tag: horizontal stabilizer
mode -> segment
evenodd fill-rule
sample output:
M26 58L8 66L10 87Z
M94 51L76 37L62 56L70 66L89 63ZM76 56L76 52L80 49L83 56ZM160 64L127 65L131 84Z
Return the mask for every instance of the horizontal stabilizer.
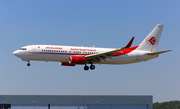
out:
M165 50L167 51L162 51L158 52L148 53L148 55L157 55L168 52L169 52L173 50Z

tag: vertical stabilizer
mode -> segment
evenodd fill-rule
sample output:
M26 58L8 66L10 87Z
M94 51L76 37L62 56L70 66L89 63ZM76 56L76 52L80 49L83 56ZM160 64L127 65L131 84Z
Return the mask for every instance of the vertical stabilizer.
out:
M137 49L138 50L148 51L155 52L157 51L157 49L160 39L164 24L158 24L148 35L142 42Z

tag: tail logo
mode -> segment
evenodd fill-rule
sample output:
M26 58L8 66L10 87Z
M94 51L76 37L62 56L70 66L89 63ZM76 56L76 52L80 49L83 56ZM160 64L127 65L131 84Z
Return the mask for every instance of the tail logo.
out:
M148 37L146 40L147 43L151 45L156 45L158 43L158 39L155 37Z

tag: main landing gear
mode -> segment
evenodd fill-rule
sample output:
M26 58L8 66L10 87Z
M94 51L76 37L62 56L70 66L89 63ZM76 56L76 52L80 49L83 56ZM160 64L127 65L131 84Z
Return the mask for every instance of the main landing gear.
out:
M90 69L89 68L86 64L84 67L84 71L85 69L86 71Z
M95 65L92 65L91 63L90 69L92 70L96 69L95 68ZM89 70L89 68L86 64L84 67L84 68L85 71Z

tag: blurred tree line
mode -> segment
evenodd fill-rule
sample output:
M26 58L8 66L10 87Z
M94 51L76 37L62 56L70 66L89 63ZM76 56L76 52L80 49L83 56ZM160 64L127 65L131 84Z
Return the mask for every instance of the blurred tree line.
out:
M180 109L180 101L168 101L170 102L166 102L158 103L160 102L153 103L153 109Z

